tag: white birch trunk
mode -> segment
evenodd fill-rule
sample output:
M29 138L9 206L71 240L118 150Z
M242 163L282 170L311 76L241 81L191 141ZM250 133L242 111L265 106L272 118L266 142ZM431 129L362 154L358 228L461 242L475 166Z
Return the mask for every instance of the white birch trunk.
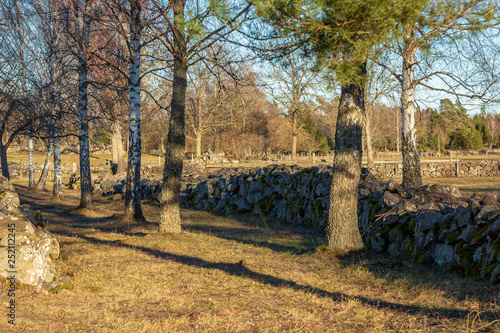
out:
M79 74L78 97L79 125L79 144L80 152L79 156L80 166L80 180L81 198L79 208L87 208L93 206L93 199L92 201L93 190L91 181L90 158L89 142L88 121L87 91L88 83L87 76L88 72L87 55L87 49L89 44L90 24L90 15L83 11L83 22L82 41L78 56L78 70ZM88 0L85 3L85 11L87 8Z
M53 140L54 144L54 167L53 184L53 188L52 197L58 200L63 198L62 183L61 157L60 156L60 145L59 130L57 122L54 126L54 136Z
M28 188L30 189L34 189L36 184L35 185L34 170L33 151L34 147L33 142L33 137L31 129L28 134L28 170L29 184Z
M416 48L414 44L414 30L410 27L405 31L404 36L403 64L402 79L403 79L401 100L402 124L403 179L402 186L422 186L422 180L420 166L420 156L418 151L416 127L415 124L415 85L414 72Z
M51 159L54 152L53 143L53 139L49 137L48 142L46 157L42 171L38 182L36 186L36 190L44 190L45 188L48 172L49 169L51 164Z
M131 0L131 7L130 32L130 44L132 48L132 58L129 67L129 143L125 205L125 219L130 220L140 221L144 220L141 204L140 187L141 155L141 135L140 112L140 58L141 44L140 40L141 26L140 18L141 10L141 2L138 0Z

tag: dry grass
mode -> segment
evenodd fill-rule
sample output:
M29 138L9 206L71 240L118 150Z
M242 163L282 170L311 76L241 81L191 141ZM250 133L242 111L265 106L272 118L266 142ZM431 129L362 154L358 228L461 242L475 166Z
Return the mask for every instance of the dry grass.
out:
M49 229L61 243L61 256L57 262L59 274L73 276L75 288L71 295L36 293L29 287L21 287L17 295L17 332L325 332L492 332L500 329L495 320L500 319L499 287L477 280L465 279L455 274L364 251L343 256L316 249L326 241L323 233L311 229L248 216L216 216L208 213L182 210L184 232L179 235L163 235L148 231L145 226L125 226L115 214L122 213L123 205L107 199L98 200L96 212L68 213L78 202L78 191L67 191L64 202L50 202L48 193L27 192L25 182L17 183L17 189L23 202L42 209L51 222ZM147 201L144 208L149 221L158 221L159 209ZM7 324L5 302L0 308L0 332L14 331ZM136 233L123 233L128 227Z
M21 162L28 163L28 156L27 152L8 152L8 162ZM91 165L106 164L106 160L111 160L112 156L109 154L91 154L90 159ZM79 163L79 155L74 153L69 153L67 154L61 154L61 162L64 164ZM146 154L142 153L142 161L149 164L158 164L158 155L150 154ZM46 154L41 152L34 152L34 163L43 163L45 160ZM165 162L162 156L160 159L161 163ZM125 160L127 160L127 155L125 155Z

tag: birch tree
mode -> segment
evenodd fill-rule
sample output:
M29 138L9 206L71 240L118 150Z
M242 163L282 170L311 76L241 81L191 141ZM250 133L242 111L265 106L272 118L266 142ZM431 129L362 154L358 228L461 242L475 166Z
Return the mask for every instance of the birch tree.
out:
M126 184L125 207L125 219L139 221L144 220L142 209L140 191L141 147L140 89L141 85L140 67L141 61L141 34L143 25L141 20L142 2L139 0L130 0L130 11L129 22L130 38L129 42L130 52L129 75L129 143L127 173Z
M400 71L392 69L384 63L380 64L392 72L399 81L402 89L400 100L401 104L402 122L403 186L422 186L422 180L415 122L415 93L418 86L453 94L467 98L483 98L498 79L493 73L484 73L490 59L477 64L474 68L469 66L474 62L474 58L480 58L483 50L478 49L469 58L465 57L466 53L463 48L467 45L460 41L465 40L466 35L472 33L471 38L478 31L498 24L498 7L494 3L477 0L429 1L421 14L405 22L396 32L395 39L398 43L392 46L393 51L400 57L402 63ZM434 78L444 83L442 87L433 86L429 82ZM417 69L418 77L414 74Z
M91 5L90 0L67 1L66 5L70 16L66 21L66 31L73 40L76 47L76 56L78 63L77 67L78 81L78 101L79 145L80 183L81 196L78 208L86 208L93 207L93 189L91 180L90 159L89 134L89 123L87 90L89 82L88 79L88 52L90 39L91 17Z

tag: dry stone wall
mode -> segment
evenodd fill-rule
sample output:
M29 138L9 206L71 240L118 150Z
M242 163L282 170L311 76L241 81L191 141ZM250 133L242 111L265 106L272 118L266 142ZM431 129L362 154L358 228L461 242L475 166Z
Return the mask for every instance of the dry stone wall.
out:
M494 161L481 160L477 161L460 161L457 163L456 161L450 162L425 162L421 164L422 176L425 177L477 177L481 177L500 176L500 161ZM395 163L387 163L375 164L370 170L370 172L377 176L387 178L402 178L402 164L399 162Z
M418 188L403 188L393 180L383 183L363 168L358 197L359 227L366 245L376 251L407 258L423 263L459 268L471 275L487 276L491 282L498 282L500 278L500 204L494 195L462 197L457 187L435 185ZM191 174L183 176L181 203L186 208L211 211L224 214L237 213L250 213L274 217L294 224L305 224L318 229L325 229L327 222L332 167L328 166L305 168L283 165L271 165L267 167L247 170L227 170L207 175ZM125 174L105 177L95 182L95 191L100 195L110 196L124 193ZM161 190L161 179L145 179L141 182L143 199L157 199Z

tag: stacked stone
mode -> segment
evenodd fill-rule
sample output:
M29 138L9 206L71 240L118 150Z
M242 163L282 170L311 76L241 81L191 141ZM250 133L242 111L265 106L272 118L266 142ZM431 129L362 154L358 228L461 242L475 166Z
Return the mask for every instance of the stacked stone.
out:
M496 161L489 161L482 160L478 161L459 161L458 166L458 175L464 177L483 177L500 176L500 162ZM430 178L435 177L455 177L457 174L457 168L456 163L444 162L434 162L430 163L421 163L422 176ZM376 176L387 178L398 178L402 177L402 167L401 163L390 163L376 164L369 170Z
M384 182L377 179L363 168L358 197L358 213L360 230L366 245L379 252L386 251L392 255L406 257L422 263L434 263L438 265L463 268L467 274L488 276L493 283L500 279L500 204L494 195L462 197L459 190L454 186L428 185L418 188L402 187L394 181ZM226 214L235 213L250 213L273 217L293 224L305 224L321 230L327 226L331 175L331 166L320 166L306 169L297 166L271 165L263 168L226 170L210 174L184 174L181 192L181 205L186 208L210 211ZM124 194L125 174L121 176L111 176L96 183L104 195ZM143 199L158 199L161 188L161 179L146 179L141 182Z
M451 267L460 267L469 275L477 275L488 276L492 282L498 282L500 277L500 205L496 197L491 195L473 196L469 198L461 197L458 189L452 186L424 186L420 188L403 188L390 180L381 191L380 182L376 185L365 183L361 185L358 209L359 225L366 245L378 252L386 251L393 256L403 256L422 263Z
M51 284L56 280L55 259L59 257L59 245L57 241L45 228L47 222L39 211L34 211L27 205L20 205L19 199L11 183L4 177L0 175L0 276L9 277L13 274L9 271L16 271L15 280L20 283L33 285L40 288L45 284Z

